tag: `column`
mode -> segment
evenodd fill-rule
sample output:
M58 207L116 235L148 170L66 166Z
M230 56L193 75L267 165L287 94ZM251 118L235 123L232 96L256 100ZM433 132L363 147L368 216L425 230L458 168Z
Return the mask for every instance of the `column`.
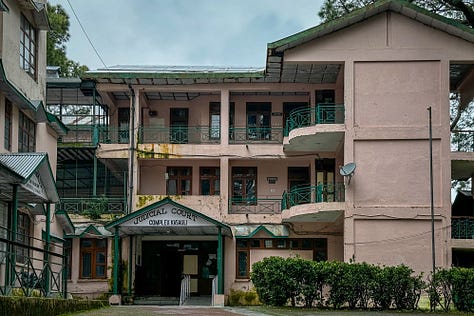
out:
M218 226L218 239L217 260L218 280L218 289L217 294L224 294L224 282L223 275L224 275L223 271L224 267L223 262L223 243L222 228Z
M221 90L221 131L220 136L221 134L221 141L220 139L221 146L227 146L229 143L229 117L230 109L229 94L229 90Z

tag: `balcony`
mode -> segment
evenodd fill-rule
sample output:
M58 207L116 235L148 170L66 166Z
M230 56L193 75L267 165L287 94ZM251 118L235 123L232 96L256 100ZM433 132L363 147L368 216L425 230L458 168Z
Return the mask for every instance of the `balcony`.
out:
M102 126L98 127L98 142L100 143L113 144L128 144L129 142L129 131L128 127L122 127L122 128L110 126Z
M451 231L452 239L474 239L474 217L452 217L451 220Z
M139 144L156 143L179 144L216 144L220 143L220 128L205 126L173 126L169 127L139 127Z
M253 196L245 198L239 197L231 197L229 201L229 214L276 214L281 212L281 198L276 196L274 197L257 197Z
M102 197L76 198L61 198L60 202L56 206L57 209L66 211L69 214L74 214L88 216L95 216L105 214L121 214L125 213L126 202L125 198L121 197L110 197L100 196Z
M344 105L338 104L319 104L314 108L309 108L297 109L291 112L286 122L286 127L284 133L285 137L284 148L285 152L302 151L335 151L337 147L342 140L345 132L344 125Z
M285 192L282 197L281 208L283 212L283 220L289 222L333 222L344 212L345 188L343 183L336 184L322 184L315 186L302 186L293 188L289 192Z
M260 143L271 143L282 144L283 140L283 128L261 127L233 127L229 129L229 144L237 144Z

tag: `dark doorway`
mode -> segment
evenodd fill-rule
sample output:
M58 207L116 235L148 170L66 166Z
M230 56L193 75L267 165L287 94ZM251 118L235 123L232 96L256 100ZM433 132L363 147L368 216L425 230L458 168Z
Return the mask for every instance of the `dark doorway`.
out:
M129 131L130 113L130 109L128 108L118 108L118 129L117 142L120 143L128 143L129 141Z
M180 293L181 281L184 272L189 274L192 282L196 287L192 288L191 295L211 295L212 280L217 274L217 241L142 241L142 264L136 267L135 292L137 296L179 297ZM188 265L194 261L191 267Z
M179 296L182 267L182 259L181 255L178 251L179 247L179 243L159 243L145 240L142 244L142 266L137 266L136 275L136 291L137 295L152 296L165 296L174 297Z
M188 122L189 112L187 108L170 108L170 142L172 143L183 144L188 143Z

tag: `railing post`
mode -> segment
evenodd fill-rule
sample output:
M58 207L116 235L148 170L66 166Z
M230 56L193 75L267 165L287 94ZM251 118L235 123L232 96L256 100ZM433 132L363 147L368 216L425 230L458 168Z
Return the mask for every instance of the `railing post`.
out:
M63 284L63 298L66 299L67 299L67 288L68 270L68 259L64 245L63 246L63 256L62 260L63 270L63 274L62 278Z
M119 227L117 226L115 227L114 240L114 252L113 273L113 294L116 295L118 294L118 279L119 259Z
M46 208L46 221L45 225L46 235L45 248L46 252L44 254L44 266L46 267L45 274L45 281L44 288L46 295L46 296L50 296L50 258L49 253L51 240L50 229L51 207L50 203L47 203Z
M217 266L218 272L218 294L224 294L224 290L223 267L224 269L223 262L223 243L222 228L218 226L218 246L217 253L218 251L217 258L217 262L218 268Z

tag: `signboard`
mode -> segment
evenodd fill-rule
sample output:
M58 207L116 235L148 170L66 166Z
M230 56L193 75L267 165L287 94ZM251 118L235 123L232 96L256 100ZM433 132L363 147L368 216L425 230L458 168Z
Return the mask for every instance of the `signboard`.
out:
M186 227L207 226L211 227L216 225L211 223L194 212L170 204L166 204L142 213L120 225L122 227Z

